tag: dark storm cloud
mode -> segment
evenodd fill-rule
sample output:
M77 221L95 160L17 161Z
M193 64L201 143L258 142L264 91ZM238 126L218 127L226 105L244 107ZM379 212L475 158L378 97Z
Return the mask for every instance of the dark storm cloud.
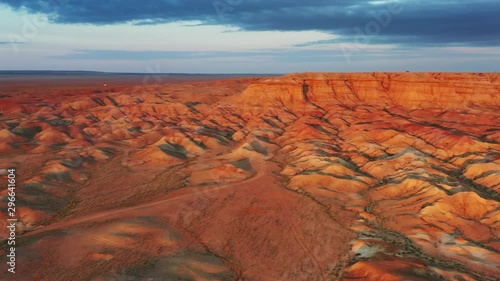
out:
M237 27L243 30L262 31L274 30L290 31L318 30L342 36L334 41L311 42L311 44L338 42L380 43L411 45L451 45L500 46L500 0L453 0L431 1L418 0L398 1L400 10L393 10L388 21L387 15L389 4L378 1L359 0L355 1L341 0L311 0L307 1L297 0L184 0L144 0L140 1L130 0L88 0L84 1L70 0L5 0L5 3L15 9L25 10L29 12L41 12L49 14L52 21L60 23L80 23L100 25L130 22L139 25L192 20L198 20L205 24L221 24ZM368 33L376 36L362 37ZM382 15L378 21L374 15Z

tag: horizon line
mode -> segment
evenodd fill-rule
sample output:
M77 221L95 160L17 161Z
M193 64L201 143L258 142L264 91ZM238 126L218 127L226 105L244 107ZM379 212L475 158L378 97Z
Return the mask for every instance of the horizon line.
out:
M5 73L30 73L39 72L56 72L79 73L84 73L107 74L139 74L162 75L284 75L288 73L208 73L186 72L127 72L104 71L92 70L32 70L28 69L22 70L18 70L0 69L0 74Z
M246 75L244 76L254 75L265 76L263 75L281 76L289 74L310 73L497 73L497 71L427 71L412 71L408 70L404 71L338 71L302 71L298 72L278 73L208 73L186 72L160 72L156 73L146 72L121 72L109 71L87 70L32 70L28 69L24 70L12 70L0 69L0 74L28 74L37 72L40 73L44 72L49 73L65 73L79 73L98 74L102 74L145 75Z

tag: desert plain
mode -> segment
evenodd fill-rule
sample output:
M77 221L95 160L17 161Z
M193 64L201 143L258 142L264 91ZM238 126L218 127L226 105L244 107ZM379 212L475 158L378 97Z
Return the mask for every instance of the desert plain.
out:
M277 280L500 280L500 75L493 73L376 73L300 73L269 77L130 77L52 78L0 79L0 227L1 280L195 280L199 281L232 280L272 281ZM8 250L7 207L7 168L16 168L16 272L13 276L6 268Z

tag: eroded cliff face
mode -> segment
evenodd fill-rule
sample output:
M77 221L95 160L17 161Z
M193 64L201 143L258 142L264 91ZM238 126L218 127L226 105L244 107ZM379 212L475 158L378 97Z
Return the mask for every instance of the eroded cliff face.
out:
M104 93L85 93L9 94L1 100L0 134L3 166L16 166L20 172L20 208L24 262L31 269L22 275L27 280L41 280L48 275L53 280L104 280L123 268L128 276L162 280L180 278L195 280L493 280L499 279L500 241L500 76L496 74L416 73L371 73L349 74L303 73L274 78L182 83ZM56 262L57 267L44 266Z
M242 101L252 105L264 104L278 100L288 106L300 106L309 101L318 105L326 105L337 104L351 107L363 104L378 106L400 106L406 109L455 109L478 106L482 108L491 108L499 105L500 99L498 95L500 82L497 74L431 73L348 73L342 74L312 73L304 74L290 74L283 77L262 80L249 86L241 98ZM307 97L303 96L303 83L310 85Z

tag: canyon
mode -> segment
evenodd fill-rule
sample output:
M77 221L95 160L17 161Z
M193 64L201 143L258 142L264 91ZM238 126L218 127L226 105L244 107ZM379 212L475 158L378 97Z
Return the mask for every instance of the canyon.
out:
M0 88L0 197L0 262L7 263L7 168L16 168L17 251L17 280L385 280L500 280L500 75L495 73L375 73L298 73L275 77L232 77L228 79L200 79L168 81L160 84L94 83L78 87L53 81L48 85L10 84ZM1 270L0 279L12 280L7 270Z

